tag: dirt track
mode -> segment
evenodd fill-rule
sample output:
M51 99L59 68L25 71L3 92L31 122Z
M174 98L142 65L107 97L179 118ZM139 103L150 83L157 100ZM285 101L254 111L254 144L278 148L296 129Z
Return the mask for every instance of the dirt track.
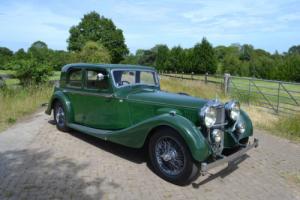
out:
M176 186L164 181L154 174L148 166L143 153L137 150L127 148L99 140L75 131L68 133L59 132L48 115L39 112L28 119L19 123L0 134L0 199L186 199L274 199L300 199L300 183L296 176L300 177L300 145L259 131L254 132L260 140L260 147L249 152L236 167L227 168L223 170L219 168L213 171L211 175L200 177L191 185L184 187Z

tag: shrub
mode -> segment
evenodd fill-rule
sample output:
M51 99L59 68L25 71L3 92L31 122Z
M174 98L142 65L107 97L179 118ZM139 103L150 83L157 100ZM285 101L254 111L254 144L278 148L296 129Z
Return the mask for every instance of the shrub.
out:
M16 79L17 77L20 81L22 85L26 85L35 84L45 83L48 79L51 74L52 76L52 68L44 64L39 64L37 61L33 60L23 60L19 62L18 63L18 67L16 70Z

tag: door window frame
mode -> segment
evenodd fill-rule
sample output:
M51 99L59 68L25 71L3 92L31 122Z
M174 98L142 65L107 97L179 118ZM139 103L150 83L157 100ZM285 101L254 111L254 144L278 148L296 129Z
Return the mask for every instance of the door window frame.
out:
M109 72L105 69L93 68L86 68L83 70L84 78L84 82L83 89L88 92L98 92L99 94L104 93L104 94L111 93L112 93L112 89L111 85L110 76ZM106 78L108 83L108 88L106 89L88 88L87 85L88 77L87 75L88 71L102 71L106 73L109 77Z
M66 83L66 87L74 89L82 89L83 87L83 81L84 79L83 74L84 76L83 69L81 68L70 68L70 70L69 68L67 72ZM78 86L70 85L70 73L73 71L80 71L81 73L81 78L80 82L81 82L80 86Z

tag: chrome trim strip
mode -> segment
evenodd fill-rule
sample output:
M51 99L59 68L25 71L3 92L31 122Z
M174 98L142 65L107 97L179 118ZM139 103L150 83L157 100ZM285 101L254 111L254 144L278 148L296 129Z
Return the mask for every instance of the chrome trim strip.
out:
M112 98L115 97L114 94L100 93L95 93L82 91L70 90L63 90L63 92L69 92L81 95L96 96L108 98Z

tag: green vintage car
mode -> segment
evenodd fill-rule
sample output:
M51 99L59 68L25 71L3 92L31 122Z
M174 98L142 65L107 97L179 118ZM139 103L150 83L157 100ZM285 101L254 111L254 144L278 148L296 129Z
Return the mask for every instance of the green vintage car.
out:
M70 64L63 67L59 86L55 87L53 95L45 112L50 115L53 109L57 129L68 132L69 128L109 141L134 148L144 148L148 150L149 160L155 172L164 179L173 183L181 185L189 183L200 174L205 175L209 169L222 164L233 162L244 154L250 149L258 146L258 140L249 143L249 137L253 135L253 127L251 121L246 113L240 109L240 104L236 101L231 101L224 104L217 100L212 100L196 98L183 93L176 94L160 90L159 76L154 68L142 66L103 64Z

